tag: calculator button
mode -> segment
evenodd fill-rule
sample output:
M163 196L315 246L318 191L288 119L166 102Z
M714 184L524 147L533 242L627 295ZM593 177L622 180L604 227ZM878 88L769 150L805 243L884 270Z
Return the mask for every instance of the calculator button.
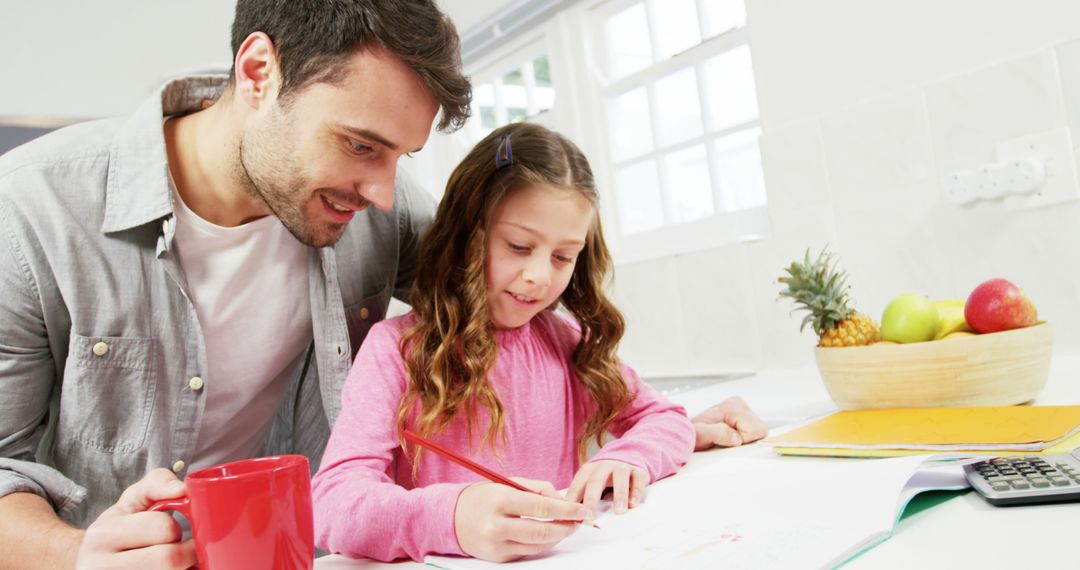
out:
M1050 480L1053 485L1058 486L1067 486L1070 484L1069 480L1063 477L1051 477Z
M1030 482L1034 487L1041 488L1049 487L1050 483L1047 479L1043 478L1031 478Z
M1012 481L1011 484L1013 489L1026 489L1030 488L1030 484L1025 481L1020 480L1018 481Z
M1013 469L1002 469L998 471L1003 475L1015 475L1017 474L1017 470Z
M1004 491L1010 489L1010 484L1003 482L995 482L991 484L991 488L996 491Z

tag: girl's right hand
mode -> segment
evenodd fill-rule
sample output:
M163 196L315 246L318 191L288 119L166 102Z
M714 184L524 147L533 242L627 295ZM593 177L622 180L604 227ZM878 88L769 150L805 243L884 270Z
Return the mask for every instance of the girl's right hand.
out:
M455 528L461 550L469 556L497 562L504 562L547 551L574 532L579 522L585 520L588 514L585 506L565 500L548 482L517 478L512 478L517 482L542 494L527 493L498 483L479 483L466 488L459 496L455 512Z

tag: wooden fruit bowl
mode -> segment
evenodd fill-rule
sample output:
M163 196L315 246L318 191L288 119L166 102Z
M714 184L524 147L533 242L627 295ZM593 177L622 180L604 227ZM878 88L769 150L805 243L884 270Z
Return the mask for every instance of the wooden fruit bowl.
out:
M1051 326L1044 321L1030 327L995 333L908 344L879 344L862 347L834 348L816 348L817 364L828 391L838 406L845 409L912 407L1012 405L1027 402L1035 398L1045 386L1049 374L1052 343Z

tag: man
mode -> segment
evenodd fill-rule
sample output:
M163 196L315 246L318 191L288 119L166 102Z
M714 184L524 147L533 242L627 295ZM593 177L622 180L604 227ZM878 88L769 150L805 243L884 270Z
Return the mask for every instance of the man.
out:
M196 563L191 543L176 543L179 530L169 515L142 512L152 501L184 494L177 478L196 468L228 460L287 451L307 454L316 463L338 408L338 393L352 357L370 324L383 316L391 293L404 294L411 280L418 237L433 213L433 200L405 180L394 186L397 158L423 146L440 109L440 129L456 129L469 115L470 85L461 73L458 38L452 25L430 1L238 1L233 32L234 67L230 82L204 77L171 83L130 118L75 125L7 154L0 163L0 448L0 539L8 567L72 567L77 553L80 567L186 568Z
M193 547L168 514L144 511L152 502L185 494L179 478L194 469L232 459L283 452L304 453L316 464L339 406L338 395L352 358L371 324L383 317L391 294L403 297L412 279L418 238L434 213L432 199L408 181L394 178L398 157L423 146L438 112L440 129L453 130L469 116L470 85L461 72L456 31L430 0L238 0L233 29L233 71L230 79L192 78L170 83L129 118L88 123L63 129L0 158L0 550L0 567L186 568L196 563ZM757 419L725 401L726 416L701 425L745 431ZM699 425L699 445L730 444L729 433L708 435Z

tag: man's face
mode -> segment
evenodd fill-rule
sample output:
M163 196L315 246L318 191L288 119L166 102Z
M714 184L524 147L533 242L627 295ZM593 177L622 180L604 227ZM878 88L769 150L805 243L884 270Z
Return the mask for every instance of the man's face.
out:
M239 150L239 179L252 193L261 198L286 227L301 242L314 247L334 245L355 213L372 205L384 211L393 207L395 167L400 155L418 150L426 141L439 106L416 73L396 57L378 48L359 50L347 60L348 76L339 83L316 82L273 102L259 112L241 138Z

